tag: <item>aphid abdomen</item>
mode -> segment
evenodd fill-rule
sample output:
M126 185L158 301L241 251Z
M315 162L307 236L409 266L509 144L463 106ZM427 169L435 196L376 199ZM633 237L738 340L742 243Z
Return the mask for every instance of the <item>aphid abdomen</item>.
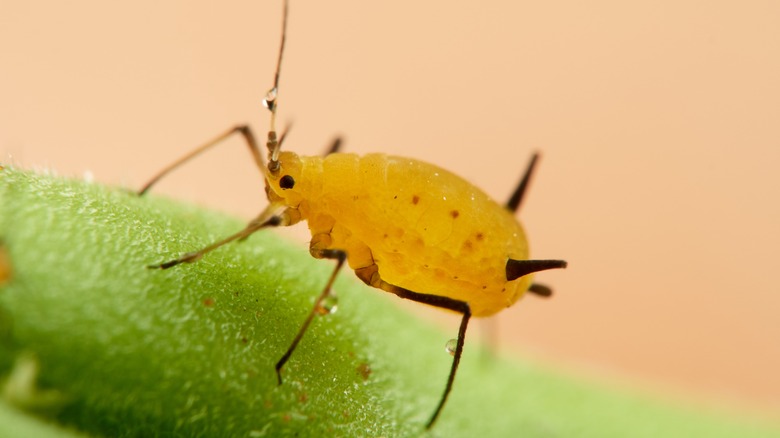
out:
M475 316L492 314L512 304L527 287L530 280L506 281L505 266L507 258L526 259L527 253L523 230L511 214L469 183L449 172L427 163L381 154L371 154L361 157L350 154L334 154L323 159L322 192L318 199L310 201L315 209L327 210L336 224L331 234L334 248L346 249L350 266L354 269L363 268L370 259L377 265L382 279L391 284L424 293L446 296L470 303Z

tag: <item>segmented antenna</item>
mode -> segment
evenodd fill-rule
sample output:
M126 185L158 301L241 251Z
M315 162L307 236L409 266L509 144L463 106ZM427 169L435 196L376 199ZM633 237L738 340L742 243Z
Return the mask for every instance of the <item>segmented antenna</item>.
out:
M277 63L274 78L274 85L267 93L265 98L262 104L271 112L270 125L266 145L269 152L269 160L268 169L272 172L277 172L279 168L278 156L282 138L278 140L275 128L275 123L281 64L285 47L287 22L289 4L288 0L284 0L281 40Z

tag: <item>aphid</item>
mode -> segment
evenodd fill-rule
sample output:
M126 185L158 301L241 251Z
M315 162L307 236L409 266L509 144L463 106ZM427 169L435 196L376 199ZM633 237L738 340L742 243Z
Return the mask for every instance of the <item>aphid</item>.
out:
M438 417L450 392L462 353L468 322L472 316L489 316L513 304L527 291L542 296L552 295L550 288L530 281L532 273L549 269L567 267L563 260L529 260L525 231L512 215L519 207L538 157L533 156L516 190L506 205L499 205L479 189L457 176L434 165L412 159L380 154L359 155L338 153L340 141L336 140L325 156L304 157L280 149L286 133L277 136L275 125L280 68L285 44L288 4L285 0L282 24L282 36L273 86L263 102L271 114L267 141L267 164L250 128L244 125L237 126L201 146L157 174L138 194L143 194L164 175L183 163L234 134L242 135L263 175L269 205L241 231L199 250L150 268L167 269L179 264L197 261L207 253L230 242L243 239L262 228L288 226L306 220L311 231L310 253L315 259L336 259L336 266L315 304L287 350L276 365L278 384L282 383L281 372L314 317L328 298L336 275L346 261L364 283L406 299L457 312L462 315L450 371L443 394L426 427L430 428Z

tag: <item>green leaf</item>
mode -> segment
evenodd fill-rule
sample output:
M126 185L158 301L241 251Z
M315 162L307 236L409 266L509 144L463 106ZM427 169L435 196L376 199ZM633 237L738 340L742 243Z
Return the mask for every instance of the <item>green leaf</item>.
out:
M273 366L287 348L333 268L333 262L313 260L302 246L289 244L268 230L209 254L200 261L163 271L145 268L203 246L242 228L241 222L216 213L154 197L140 198L126 191L5 168L0 171L0 234L12 276L0 288L0 371L6 381L0 420L0 436L16 435L30 419L6 408L9 403L48 421L94 436L412 436L425 435L424 426L442 391L451 362L443 347L449 336L395 307L396 298L367 287L344 273L335 284L340 302L338 313L317 317L283 371L285 383L278 387ZM764 436L780 434L777 424L680 407L565 377L531 365L487 356L469 340L451 398L430 436L686 436Z

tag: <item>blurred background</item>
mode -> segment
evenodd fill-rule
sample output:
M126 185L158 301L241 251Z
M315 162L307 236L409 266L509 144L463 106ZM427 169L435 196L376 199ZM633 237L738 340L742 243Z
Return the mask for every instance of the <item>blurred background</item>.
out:
M280 91L279 123L296 122L285 146L302 154L320 154L335 135L344 135L347 152L383 152L428 160L465 177L502 202L510 195L532 151L542 151L542 160L520 214L530 236L534 258L567 258L570 269L540 274L538 280L554 286L557 295L549 301L529 297L496 318L501 348L562 370L689 400L777 415L780 404L780 288L776 279L780 230L780 3L770 1L540 2L391 1L385 2L293 0ZM250 122L263 138L269 119L260 101L272 83L280 35L281 1L70 2L3 0L0 4L0 161L136 189L163 166L236 123ZM160 183L157 192L250 218L265 206L262 183L242 142L234 139ZM409 307L455 331L458 317ZM306 240L305 225L290 238Z

